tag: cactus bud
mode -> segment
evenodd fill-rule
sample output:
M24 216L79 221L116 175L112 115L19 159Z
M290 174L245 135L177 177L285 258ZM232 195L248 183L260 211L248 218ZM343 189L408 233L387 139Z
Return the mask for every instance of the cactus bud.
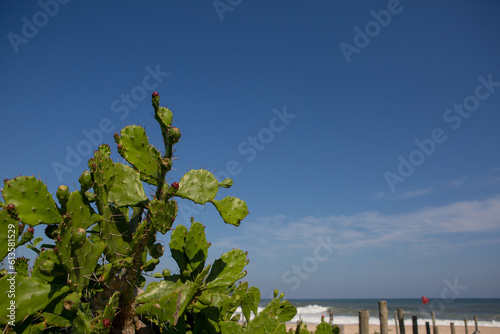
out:
M162 272L162 276L165 277L169 277L170 275L171 274L169 269L164 269Z
M6 183L10 180L6 178L2 181L5 183Z
M152 104L155 110L157 110L159 106L159 95L156 91L152 93Z
M23 232L25 227L25 223L24 225L21 221L18 226L18 236L22 236L21 235Z
M6 207L7 211L10 212L14 211L16 207L15 206L14 204L8 204Z
M56 196L61 206L65 206L69 199L69 195L70 195L68 186L62 185L60 187L59 185L57 192L56 191Z
M111 326L111 322L110 319L106 318L104 318L102 322L104 326L105 327L107 328Z
M123 149L123 145L119 144L118 143L117 148L119 151Z
M82 246L86 239L86 234L87 236L86 230L82 228L78 228L78 229L72 233L71 241L75 244L73 245L78 246L76 247Z
M32 239L34 234L34 228L30 226L25 232L26 233L22 234L21 239L19 243L20 245L24 244Z
M81 191L85 192L91 188L93 183L91 171L85 170L81 175L78 180L80 183L81 187Z
M179 183L177 182L173 182L171 186L173 186L171 187L177 190L179 189Z
M171 145L176 144L179 140L181 136L181 134L180 129L176 127L173 127L169 129L168 134L169 142Z
M113 136L116 143L118 144L120 140L120 135L118 133L114 133L114 136Z
M279 292L278 288L277 290L276 288L273 292L274 299L275 298L278 296Z
M55 264L54 262L49 260L44 260L46 261L41 262L38 268L41 273L49 277L54 269Z
M219 181L219 186L225 188L230 188L233 184L233 180L229 178L226 178L224 181L220 182Z

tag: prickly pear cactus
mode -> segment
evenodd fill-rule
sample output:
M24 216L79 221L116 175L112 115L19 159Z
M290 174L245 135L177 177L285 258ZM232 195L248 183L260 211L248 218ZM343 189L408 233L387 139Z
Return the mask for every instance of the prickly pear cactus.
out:
M174 147L181 137L180 129L172 126L173 115L170 110L159 105L159 95L155 92L152 97L153 108L162 133L164 147L160 150L150 144L144 128L134 125L126 127L113 136L119 153L129 165L111 161L111 147L102 144L88 162L88 169L79 176L80 190L71 191L65 184L59 187L54 197L43 182L33 177L24 176L4 180L0 205L0 241L6 245L0 252L8 267L0 270L0 291L5 292L0 299L0 330L22 333L138 333L285 333L284 322L293 319L297 309L275 292L275 297L262 312L256 313L261 297L258 289L239 282L246 274L247 254L237 248L227 252L211 264L206 263L210 243L206 241L205 228L201 223L192 221L190 226L174 225L178 210L177 199L188 200L198 204L212 203L225 223L238 226L249 212L245 202L235 197L216 198L219 188L229 188L233 183L229 178L220 182L207 170L189 170L180 180L169 185L165 180L172 167ZM156 241L157 233L170 234L169 251L179 268L171 270L165 268L162 273L153 273L167 247ZM27 259L14 257L16 248L24 245L36 254L32 270ZM156 189L153 196L147 197L143 182ZM46 238L33 238L39 224ZM156 279L145 288L145 274ZM241 316L235 312L240 307L246 324L238 323Z

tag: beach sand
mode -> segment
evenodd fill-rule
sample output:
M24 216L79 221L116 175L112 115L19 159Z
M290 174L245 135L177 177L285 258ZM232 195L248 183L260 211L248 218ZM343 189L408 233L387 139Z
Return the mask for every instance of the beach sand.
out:
M357 325L349 324L351 325L340 325L341 329L340 334L355 334L359 333L359 326ZM500 334L500 327L481 327L480 325L479 330L480 334ZM438 326L438 330L439 334L451 334L451 330L450 326ZM465 327L455 324L455 334L465 334ZM380 333L380 325L369 325L370 329L369 333L374 334L375 332ZM418 328L418 334L426 334L426 330L425 325L419 325ZM412 326L405 326L406 334L413 334ZM307 324L307 329L310 331L315 331L316 325ZM389 326L389 334L396 334L396 330L394 326ZM473 334L475 330L474 325L470 326L469 324L468 329L468 333ZM296 325L291 324L287 324L287 331L290 327L295 331ZM432 325L431 327L431 334L433 334ZM342 330L342 326L343 326L343 333Z

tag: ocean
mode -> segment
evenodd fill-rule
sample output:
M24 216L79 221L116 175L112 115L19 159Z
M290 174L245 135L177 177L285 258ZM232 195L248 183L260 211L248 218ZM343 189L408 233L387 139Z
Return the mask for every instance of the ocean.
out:
M478 316L478 326L500 327L500 299L435 299L429 298L430 303L423 305L421 299L385 299L387 303L389 326L394 326L394 315L399 308L404 309L405 319L405 325L412 325L412 316L417 316L418 325L425 325L426 321L432 325L431 311L435 311L436 325L449 325L451 321L457 326L463 326L466 318L469 327L474 327L474 316ZM358 324L358 310L369 310L369 324L379 324L378 299L313 299L309 300L303 299L287 299L297 308L298 312L296 316L290 323L295 323L300 319L309 324L318 324L321 320L321 315L325 315L325 320L329 321L329 310L333 311L333 324ZM262 300L259 307L260 312L270 300Z

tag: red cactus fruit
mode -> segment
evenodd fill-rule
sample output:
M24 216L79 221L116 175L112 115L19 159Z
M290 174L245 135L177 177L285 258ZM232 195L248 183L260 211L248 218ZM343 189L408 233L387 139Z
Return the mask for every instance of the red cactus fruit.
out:
M118 150L119 150L123 149L123 145L119 144L120 145L117 145Z
M158 97L159 95L159 93L155 91L152 93L152 97Z
M111 323L110 319L106 318L104 320L103 318L103 322L102 320L104 327L108 328L109 326L110 328Z
M179 183L177 182L173 182L171 186L176 189L179 189Z
M29 233L34 233L34 228L30 226L27 230L26 232Z
M13 211L15 209L15 205L13 204L8 204L6 207L7 211Z

